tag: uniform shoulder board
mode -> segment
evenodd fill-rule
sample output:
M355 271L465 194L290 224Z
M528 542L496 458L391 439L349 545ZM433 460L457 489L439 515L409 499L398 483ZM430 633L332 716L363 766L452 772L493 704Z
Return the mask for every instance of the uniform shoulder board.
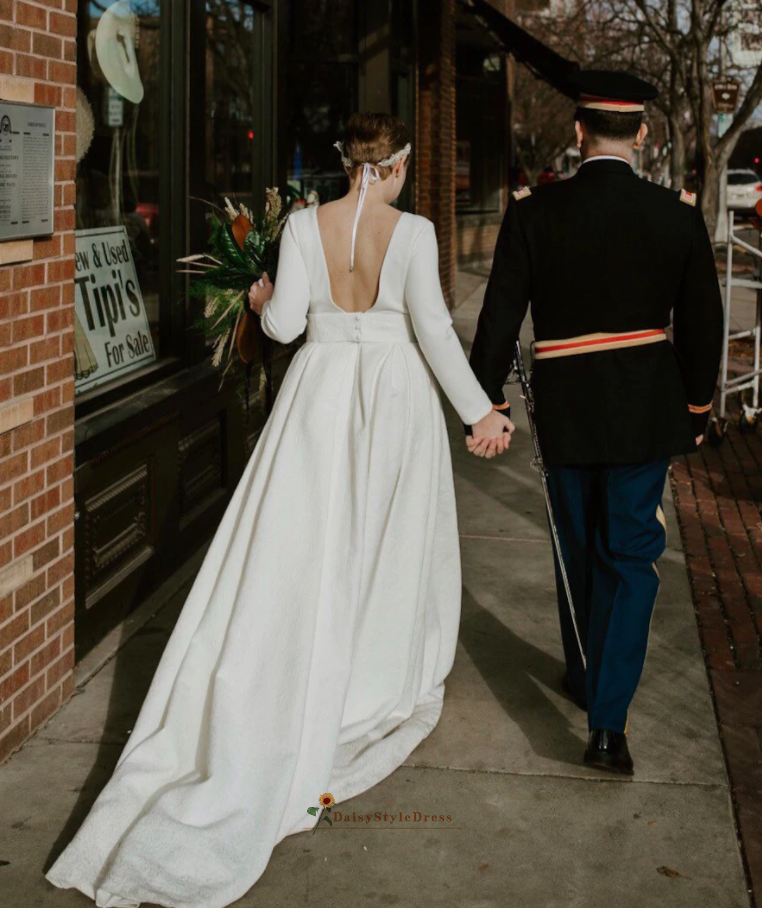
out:
M690 192L684 189L680 190L680 201L693 207L696 207L697 197L696 193Z
M514 199L519 200L523 198L527 197L531 195L531 189L527 186L520 189L516 191L512 192Z

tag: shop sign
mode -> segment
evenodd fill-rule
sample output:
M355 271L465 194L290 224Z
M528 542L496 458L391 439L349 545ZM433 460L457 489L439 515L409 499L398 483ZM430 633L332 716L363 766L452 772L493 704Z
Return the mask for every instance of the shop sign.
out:
M54 232L54 178L55 108L0 100L0 241L50 235Z
M78 394L153 362L156 357L147 316L133 261L126 230L123 226L80 230L76 232L75 269L75 387Z
M107 86L105 96L106 100L105 121L107 126L112 128L121 127L124 121L124 100L120 94L110 86Z
M738 81L731 79L715 80L712 85L715 112L719 114L731 114L735 112L737 106L740 86Z

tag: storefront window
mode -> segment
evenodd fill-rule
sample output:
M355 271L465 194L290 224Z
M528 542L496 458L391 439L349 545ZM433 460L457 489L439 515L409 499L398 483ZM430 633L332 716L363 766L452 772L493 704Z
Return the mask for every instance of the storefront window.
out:
M160 353L160 313L159 184L162 177L159 155L159 81L161 46L160 9L164 4L158 0L94 0L78 4L78 78L76 124L76 245L75 362L77 394L87 391L154 362Z
M259 93L254 68L259 64L261 51L257 44L256 19L261 13L255 11L251 3L240 0L209 0L206 4L206 39L205 90L206 100L205 199L222 206L226 197L258 210L263 200L252 198L256 189L255 172L261 147L257 121Z
M456 174L456 210L460 213L498 212L501 208L501 197L506 127L504 54L490 53L479 47L459 46L457 57L457 99Z
M289 205L293 207L326 202L340 197L346 189L346 176L334 144L351 114L357 109L358 87L358 56L357 3L353 0L293 0L289 5L287 84L287 136Z

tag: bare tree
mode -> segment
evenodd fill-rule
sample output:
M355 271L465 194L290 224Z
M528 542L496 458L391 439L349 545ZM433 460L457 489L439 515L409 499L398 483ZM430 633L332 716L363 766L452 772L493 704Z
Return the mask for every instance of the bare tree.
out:
M728 0L588 0L587 9L599 13L602 7L618 21L617 33L636 36L641 43L634 57L627 52L628 42L622 42L622 49L614 51L614 58L623 63L630 62L631 68L657 83L661 90L658 106L667 119L672 147L672 167L673 185L680 186L687 148L691 140L695 141L697 178L703 212L712 235L718 218L719 179L741 135L762 99L762 63L751 73L732 73L747 77L742 100L728 131L721 137L714 135L712 84L720 75L722 43L727 41L730 24L724 15Z
M720 176L749 121L762 101L762 63L752 70L721 69L721 50L733 24L728 14L729 0L579 0L565 5L566 15L526 14L521 20L528 29L564 55L577 60L585 67L606 67L626 69L656 84L661 93L653 108L664 121L669 140L671 185L675 188L683 187L688 152L695 147L696 173L702 208L711 233L717 223ZM721 75L738 77L742 84L741 103L727 132L719 138L714 129L712 82Z

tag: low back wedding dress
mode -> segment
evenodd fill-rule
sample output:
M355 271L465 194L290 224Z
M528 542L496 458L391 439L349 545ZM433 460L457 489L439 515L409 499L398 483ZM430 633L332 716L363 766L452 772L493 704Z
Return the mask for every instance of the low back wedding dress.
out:
M441 293L435 228L427 219L404 212L396 223L380 273L376 303L365 313L349 313L335 304L315 207L292 214L285 225L275 291L261 314L264 331L277 341L290 342L306 330L306 339L290 365L271 414L223 518L160 661L142 709L113 774L80 829L46 875L55 886L79 889L103 908L154 903L172 908L222 908L242 896L262 874L277 842L316 823L306 810L328 791L339 803L372 787L398 767L437 724L442 708L445 681L454 659L460 611L460 562L451 461L437 379L464 423L474 424L492 409L469 367Z

